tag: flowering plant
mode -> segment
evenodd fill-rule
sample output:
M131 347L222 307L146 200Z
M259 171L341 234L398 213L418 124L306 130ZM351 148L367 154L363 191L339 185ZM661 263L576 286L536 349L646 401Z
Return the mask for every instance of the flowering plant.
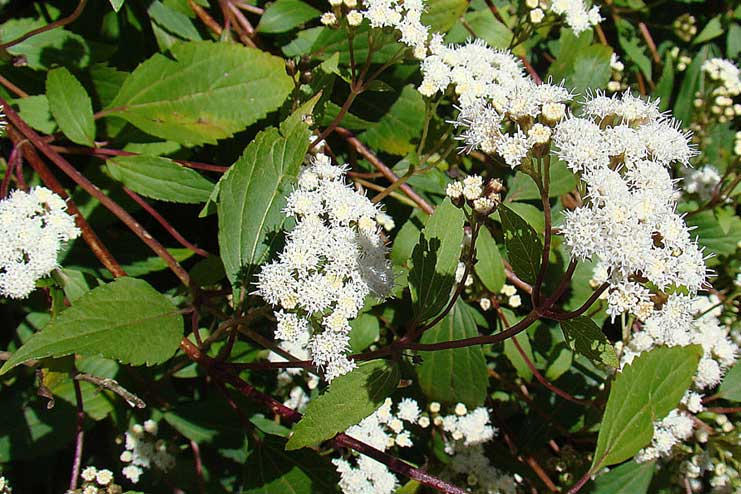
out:
M92 494L131 492L407 494L433 492L457 494L710 492L726 494L741 490L741 387L739 305L741 117L741 9L729 3L555 0L218 0L71 0L63 2L1 2L0 61L3 159L0 164L0 309L2 316L0 394L6 419L0 426L0 494L41 491ZM47 460L49 476L31 475L28 461Z

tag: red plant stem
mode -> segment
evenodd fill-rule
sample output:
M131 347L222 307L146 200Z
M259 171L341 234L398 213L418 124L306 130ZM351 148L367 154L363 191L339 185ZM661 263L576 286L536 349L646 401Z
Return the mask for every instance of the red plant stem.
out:
M200 494L206 494L205 485L203 474L203 466L199 446L194 440L190 440L190 445L193 452L194 458L195 468L198 485L199 490Z
M221 36L223 29L202 7L197 4L192 0L187 0L190 7L197 16L212 32L218 36Z
M398 176L361 142L357 139L351 131L341 127L337 127L334 131L346 140L354 149L371 163L377 170L383 174L386 179L393 183L400 179ZM408 184L402 184L399 188L406 195L427 214L433 214L434 208L415 192L412 189Z
M0 75L0 84L5 87L17 96L21 98L29 97L28 93L27 93L7 79L4 76Z
M574 311L562 313L561 312L545 311L544 316L554 320L560 321L574 318L580 316L590 308L594 302L596 302L605 290L609 287L608 283L604 283L594 292L584 304Z
M82 214L56 178L30 144L23 146L23 154L26 160L39 176L44 184L55 193L66 200L68 212L75 216L77 226L80 228L82 237L96 257L105 268L109 270L114 277L126 276L126 273L84 218ZM17 149L23 144L29 142L22 139L14 129L9 129L8 134Z
M531 468L546 486L550 492L559 492L559 490L540 465L537 461L533 456L528 455L525 459L526 464Z
M559 396L567 400L580 405L592 405L592 403L588 401L576 398L567 392L559 388L553 384L541 374L534 364L529 358L516 338L513 338L512 341L519 353L532 373L541 384L548 389ZM509 322L495 298L493 301L499 318L504 325L509 326Z
M51 145L50 148L57 152L64 154L69 154L90 155L105 159L110 156L138 156L141 154L122 150L103 148L85 148L87 147L61 146ZM182 160L172 160L186 167L196 169L221 173L224 173L230 168L228 167L205 163Z
M73 379L73 383L76 402L76 422L75 445L71 477L70 480L69 488L72 492L77 488L82 460L83 447L84 443L84 423L85 415L80 382Z
M741 407L713 407L709 408L706 408L705 411L716 413L724 413L722 414L731 413L737 413L741 412Z
M578 493L581 489L591 478L592 473L589 469L582 477L568 492L568 494L574 494Z
M169 267L185 286L191 286L191 280L188 273L167 250L157 241L123 208L104 193L84 176L59 154L50 147L31 127L27 125L4 99L0 97L0 104L4 107L7 119L14 126L39 150L59 168L88 193L97 199L137 235L151 249L164 260Z
M214 363L208 356L203 353L189 340L183 339L180 346L181 350L192 360L203 366L214 379L231 385L244 396L261 405L290 423L298 422L302 417L300 413L287 407L271 397L257 390L251 385L230 372L223 369ZM465 494L466 491L428 474L427 473L345 434L340 432L333 440L336 446L350 448L374 459L384 464L393 471L406 476L446 494Z
M5 198L8 194L10 179L14 172L20 165L20 161L22 157L21 148L26 141L21 141L16 145L14 146L8 159L6 171L1 184L0 185L0 198Z
M80 0L80 1L76 8L69 16L33 30L13 40L0 44L0 50L5 50L26 40L38 34L52 30L56 28L64 26L71 23L80 16L85 6L87 0Z
M125 193L128 195L158 222L173 238L186 248L203 257L208 257L209 253L204 250L197 247L186 239L161 215L148 203L140 196L136 193L125 187L122 187Z
M536 84L541 84L542 80L534 68L527 59L523 56L519 56L519 58L523 64L526 70L530 76Z
M650 32L647 26L644 22L639 22L638 25L641 33L652 55L653 60L657 63L661 63L661 59L658 53L657 48Z

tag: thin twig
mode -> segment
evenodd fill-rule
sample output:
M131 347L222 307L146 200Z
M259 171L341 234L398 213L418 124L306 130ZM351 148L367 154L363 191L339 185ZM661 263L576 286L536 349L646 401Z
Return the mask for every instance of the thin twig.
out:
M186 239L161 215L147 202L140 196L126 187L122 187L125 193L130 197L148 213L179 243L196 254L207 258L210 254L204 250L197 247Z
M203 8L192 0L187 0L190 7L197 16L212 32L218 36L221 36L223 29Z
M655 63L661 63L661 59L658 53L657 48L650 32L647 26L644 22L639 22L638 25L641 33L652 55L652 57Z
M30 144L23 146L23 154L26 160L36 172L47 187L66 201L68 212L75 216L76 224L81 231L82 238L102 265L115 277L126 276L126 273L118 262L96 234L60 183L39 156ZM16 147L20 147L22 143L29 142L22 139L12 127L7 133Z
M17 96L21 98L25 98L30 95L24 91L6 78L0 74L0 84L5 87L12 92Z
M46 25L33 30L13 40L0 44L0 50L4 50L20 43L38 34L52 30L56 28L64 26L73 22L80 16L86 4L87 0L80 0L80 2L72 13L68 16Z
M84 422L85 416L83 400L80 384L77 380L73 380L76 404L76 421L75 444L74 454L69 488L72 492L77 488L80 472L84 441Z
M378 171L382 173L389 182L393 183L400 179L398 176L361 142L355 137L353 133L346 129L338 126L334 131L342 137L360 154L370 162ZM434 208L415 192L411 188L408 184L403 184L398 188L405 194L427 214L433 214Z
M74 376L74 380L87 382L96 386L100 389L107 389L112 392L123 398L126 403L133 408L145 408L146 404L143 400L133 393L129 391L122 386L115 380L111 378L104 378L85 373L76 373Z

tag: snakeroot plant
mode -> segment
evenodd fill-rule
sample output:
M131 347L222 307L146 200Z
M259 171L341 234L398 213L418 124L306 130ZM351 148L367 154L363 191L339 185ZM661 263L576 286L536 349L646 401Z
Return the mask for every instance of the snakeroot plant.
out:
M0 425L0 493L118 494L139 492L352 494L697 493L729 494L741 491L741 386L739 309L741 225L739 217L741 8L732 3L553 0L152 0L5 2L0 8L0 178L0 394L5 418ZM50 475L33 474L40 460Z

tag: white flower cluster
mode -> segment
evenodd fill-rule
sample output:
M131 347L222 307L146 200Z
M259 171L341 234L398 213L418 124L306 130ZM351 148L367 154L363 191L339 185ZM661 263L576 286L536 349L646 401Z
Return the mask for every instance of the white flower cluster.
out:
M464 477L467 485L467 492L474 494L516 494L517 488L514 478L493 466L485 453L483 445L479 444L456 452L447 466L443 475L453 481Z
M125 449L120 456L120 460L128 465L122 469L122 474L133 483L137 483L145 469L150 469L153 465L162 472L167 472L175 466L175 456L169 451L165 440L157 439L158 431L158 423L150 419L141 424L133 424L125 434Z
M80 490L75 492L83 494L106 494L109 492L120 492L120 487L115 485L113 473L109 470L105 469L98 469L92 466L84 468L80 475L83 481Z
M8 482L4 476L0 476L0 494L12 494L12 489L9 482Z
M689 489L695 493L705 493L709 492L720 493L737 493L741 487L741 477L737 469L733 465L735 459L731 451L718 448L715 452L715 456L711 456L708 452L694 455L682 463L681 470L688 481ZM716 424L721 427L721 431L727 433L733 430L734 426L725 415L720 414L716 416ZM710 477L708 483L711 488L706 487L705 475Z
M721 181L721 177L717 169L711 165L707 165L697 169L686 168L683 172L684 173L683 188L688 194L697 194L701 200L708 201L711 197L715 188Z
M713 95L719 96L732 97L738 96L741 92L741 72L735 64L729 60L718 58L713 58L705 61L702 66L702 71L712 80L718 82L719 86L713 90Z
M691 237L682 217L674 211L678 195L667 167L676 162L687 165L695 153L688 143L688 136L680 131L676 122L661 115L655 102L645 101L625 93L620 97L594 96L584 103L584 117L564 120L555 130L553 142L558 156L586 185L586 205L565 214L566 219L561 231L573 257L577 259L598 259L598 282L609 282L608 312L613 318L627 311L645 320L653 310L650 290L638 282L648 280L659 290L683 286L693 295L706 283L706 269L702 250Z
M424 0L363 0L367 9L361 12L374 28L391 27L397 29L401 35L400 41L413 49L415 58L421 59L426 56L429 33L429 27L421 23L421 16L424 9Z
M66 213L66 204L62 198L44 187L35 187L29 193L19 190L13 191L8 199L0 201L0 295L17 299L25 298L34 290L36 281L52 272L57 266L57 256L64 242L78 237L80 233L73 217Z
M577 36L582 32L587 30L594 26L598 25L603 19L600 14L597 5L588 10L583 0L551 0L549 7L550 11L557 15L563 15L567 24Z
M490 179L485 182L481 176L473 174L466 177L461 181L451 182L446 189L446 194L457 207L462 207L466 203L477 213L484 217L488 216L502 201L501 193L505 190L502 182L498 179Z
M727 369L735 363L739 346L731 339L728 328L722 325L717 317L722 313L716 297L698 297L694 298L684 295L672 294L661 309L652 313L645 321L642 329L634 334L622 353L621 365L627 365L637 356L658 346L685 346L691 344L700 344L704 350L693 383L693 390L687 392L682 400L682 409L675 409L664 419L656 423L652 445L641 451L637 457L638 461L645 461L669 455L673 446L689 438L692 433L692 420L690 415L703 411L701 391L718 385Z
M344 182L345 168L332 165L329 157L319 153L300 174L297 188L288 197L285 213L296 220L296 227L287 234L287 242L278 260L264 266L258 276L257 293L273 306L280 307L275 314L278 322L275 334L276 339L297 348L307 348L316 365L322 369L328 381L353 369L356 364L347 358L349 347L350 319L356 317L368 294L383 298L389 294L393 284L393 276L386 254L387 250L379 230L378 216L383 213L362 194L353 189Z
M413 444L409 430L405 430L405 422L410 424L423 423L419 406L415 400L408 398L402 399L397 405L395 415L392 410L393 402L389 397L378 410L358 424L347 429L346 434L381 451L385 451L394 446L410 448ZM342 458L332 460L340 476L340 481L339 485L344 494L391 494L398 488L397 478L388 469L385 465L364 455L358 455L355 466L349 461Z
M445 449L448 454L454 454L458 451L463 450L471 446L483 444L491 440L494 436L496 431L494 427L490 425L490 421L489 417L490 411L484 407L479 407L469 412L463 403L458 403L454 409L454 413L446 416L436 417L434 421L435 425L440 425L443 430L448 434Z

